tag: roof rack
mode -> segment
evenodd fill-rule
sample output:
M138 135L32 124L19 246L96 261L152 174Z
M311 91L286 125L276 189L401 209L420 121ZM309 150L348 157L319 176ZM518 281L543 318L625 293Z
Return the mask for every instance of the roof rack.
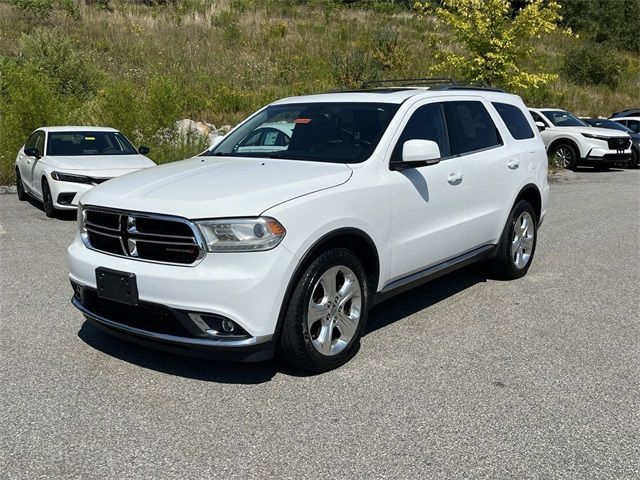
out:
M455 86L459 84L454 79L447 77L432 77L428 78L419 78L397 79L375 80L365 81L360 88L367 89L379 87L404 87L427 86L431 86L446 85Z
M361 87L363 90L374 89L385 89L416 87L429 87L434 90L479 90L500 92L504 92L503 90L489 86L486 81L470 81L463 83L459 83L456 80L449 77L431 77L429 78L415 78L387 80L373 80L364 82Z

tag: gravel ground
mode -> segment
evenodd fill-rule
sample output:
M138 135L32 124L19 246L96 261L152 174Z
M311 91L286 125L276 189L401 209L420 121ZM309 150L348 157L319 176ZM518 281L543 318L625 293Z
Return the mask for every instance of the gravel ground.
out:
M359 354L345 367L320 376L304 376L276 362L252 365L207 362L155 352L111 338L89 326L69 303L71 292L66 276L65 251L74 234L73 216L48 220L35 203L18 202L14 195L0 195L0 478L293 478L488 478L597 478L640 479L640 253L640 171L591 172L585 169L568 182L553 185L549 214L541 230L535 262L526 278L506 283L487 278L481 266L469 267L382 304L375 309Z

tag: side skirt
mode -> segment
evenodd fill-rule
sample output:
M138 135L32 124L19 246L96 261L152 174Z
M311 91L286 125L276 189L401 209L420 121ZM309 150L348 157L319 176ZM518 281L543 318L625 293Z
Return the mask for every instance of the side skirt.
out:
M497 249L497 245L487 245L477 248L467 253L397 280L389 284L376 294L372 306L384 301L392 297L454 271L470 264L483 260L494 257Z

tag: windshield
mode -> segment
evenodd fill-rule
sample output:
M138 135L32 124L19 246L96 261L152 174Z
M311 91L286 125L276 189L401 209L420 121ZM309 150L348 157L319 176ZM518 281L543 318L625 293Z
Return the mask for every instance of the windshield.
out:
M399 106L395 104L371 103L310 103L269 106L250 119L204 155L246 156L293 159L341 163L357 163L366 160L372 153Z
M617 122L609 120L601 119L591 119L585 121L591 126L603 128L612 129L623 131L629 133L633 133L633 131L627 127Z
M582 126L588 126L587 124L574 115L568 112L560 110L555 110L551 111L542 111L545 117L549 119L553 125L561 127Z
M137 154L137 151L124 135L118 132L99 132L84 131L80 132L50 132L49 135L47 149L47 154L53 156L79 156L102 155L124 155Z

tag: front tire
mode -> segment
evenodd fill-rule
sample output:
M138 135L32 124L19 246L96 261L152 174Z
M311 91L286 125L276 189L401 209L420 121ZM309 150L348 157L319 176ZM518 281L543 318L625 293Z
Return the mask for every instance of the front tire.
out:
M537 216L531 203L525 200L521 200L513 207L502 235L495 261L496 272L502 279L515 279L523 277L527 272L533 260L537 241Z
M56 210L53 203L53 200L48 182L46 179L43 179L42 182L43 208L46 216L53 219L56 215Z
M20 201L25 201L27 197L26 191L25 191L23 183L21 179L20 171L16 167L16 184L17 196Z
M316 373L324 372L338 367L344 364L357 352L361 336L366 322L369 304L369 290L365 271L360 261L351 251L343 248L335 248L327 251L318 256L308 267L299 280L290 301L286 313L279 345L279 354L283 360L296 367Z
M550 157L553 164L566 169L572 170L576 168L577 164L578 155L575 149L569 144L560 144L556 145L550 153Z
M628 168L632 168L636 169L639 167L640 163L640 151L638 150L632 150L632 157L631 161L626 164L625 167Z

